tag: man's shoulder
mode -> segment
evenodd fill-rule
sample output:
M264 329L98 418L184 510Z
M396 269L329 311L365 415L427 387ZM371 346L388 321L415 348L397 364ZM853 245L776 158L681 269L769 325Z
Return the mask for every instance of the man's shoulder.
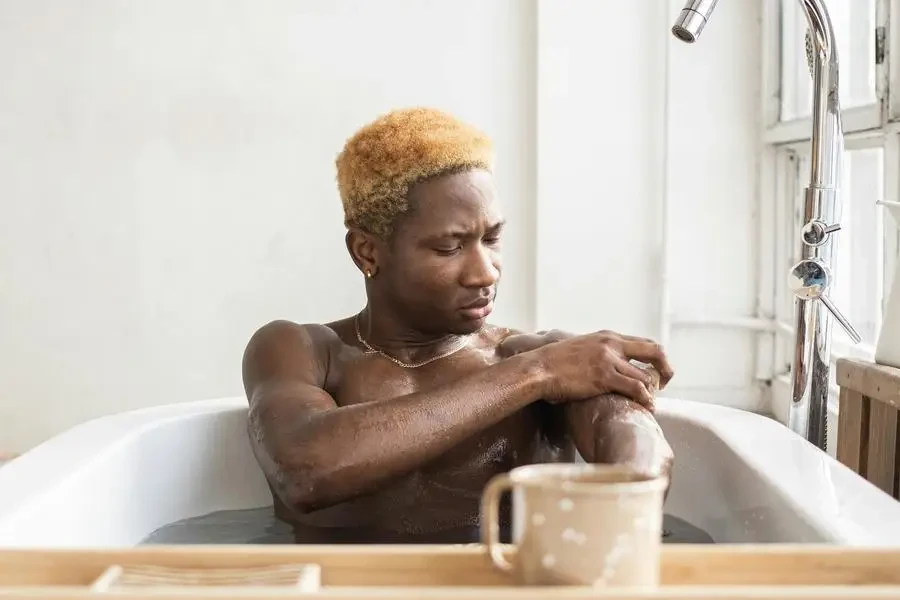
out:
M275 319L261 326L251 337L248 347L273 347L281 350L302 351L315 354L326 352L343 343L342 336L346 327L346 319L329 323L300 323L284 319Z
M261 381L282 378L296 378L324 383L333 357L338 355L344 343L341 336L341 322L323 324L315 323L299 323L283 319L277 319L267 323L257 329L248 342L242 360L242 372L246 388L252 387Z

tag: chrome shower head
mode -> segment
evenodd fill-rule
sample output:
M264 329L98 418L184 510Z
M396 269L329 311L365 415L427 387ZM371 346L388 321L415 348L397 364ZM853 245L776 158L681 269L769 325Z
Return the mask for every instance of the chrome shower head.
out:
M687 0L685 7L683 8L671 30L674 36L680 40L689 43L693 43L701 33L718 1L719 0Z

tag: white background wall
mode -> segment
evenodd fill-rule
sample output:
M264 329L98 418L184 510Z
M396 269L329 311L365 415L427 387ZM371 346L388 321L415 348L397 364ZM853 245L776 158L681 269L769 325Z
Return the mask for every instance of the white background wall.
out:
M101 414L155 404L242 393L239 365L245 341L256 327L276 317L316 322L352 314L363 302L361 281L346 253L332 161L346 138L359 126L391 108L417 104L438 106L480 126L496 139L500 161L497 176L511 226L505 243L506 269L495 321L519 327L559 327L579 331L603 328L667 339L678 374L671 393L759 409L762 405L752 386L752 334L734 330L661 328L662 202L670 203L670 310L677 315L752 316L755 304L755 166L759 34L756 3L722 2L699 43L686 47L667 33L681 0L609 3L592 0L357 0L230 0L156 0L152 2L0 0L0 434L0 450L21 451L76 423Z
M748 330L689 326L685 321L753 317L756 304L757 211L756 156L759 136L760 2L721 2L696 44L688 45L674 39L668 31L684 4L680 0L615 3L567 1L541 3L539 15L537 262L536 269L537 325L582 331L610 329L664 340L677 372L668 394L764 410L764 399L753 384L755 337ZM669 280L666 318L661 304L664 276ZM664 246L664 230L669 231L669 243ZM663 223L667 204L670 224Z

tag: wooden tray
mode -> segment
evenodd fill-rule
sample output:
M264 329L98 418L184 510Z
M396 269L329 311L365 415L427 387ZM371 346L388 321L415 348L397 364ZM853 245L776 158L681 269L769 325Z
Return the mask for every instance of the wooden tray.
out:
M0 597L4 600L54 598L155 600L162 598L198 598L237 599L293 596L334 600L371 598L494 599L580 598L685 600L692 599L815 599L900 598L900 549L867 549L829 545L667 545L663 547L660 588L652 590L603 589L572 587L520 587L491 565L483 546L148 546L111 550L0 550ZM286 565L318 565L321 579L320 591L303 592L290 585L218 587L115 587L100 591L91 588L116 564L124 570L149 566L165 569L201 571L208 569L274 569Z

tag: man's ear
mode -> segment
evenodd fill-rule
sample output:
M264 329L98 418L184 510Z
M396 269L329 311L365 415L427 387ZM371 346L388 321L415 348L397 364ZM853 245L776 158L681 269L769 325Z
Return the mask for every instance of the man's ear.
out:
M352 259L363 274L368 278L372 278L377 274L380 267L381 258L380 254L381 244L379 239L374 235L359 228L351 227L348 231L345 237L345 242Z

